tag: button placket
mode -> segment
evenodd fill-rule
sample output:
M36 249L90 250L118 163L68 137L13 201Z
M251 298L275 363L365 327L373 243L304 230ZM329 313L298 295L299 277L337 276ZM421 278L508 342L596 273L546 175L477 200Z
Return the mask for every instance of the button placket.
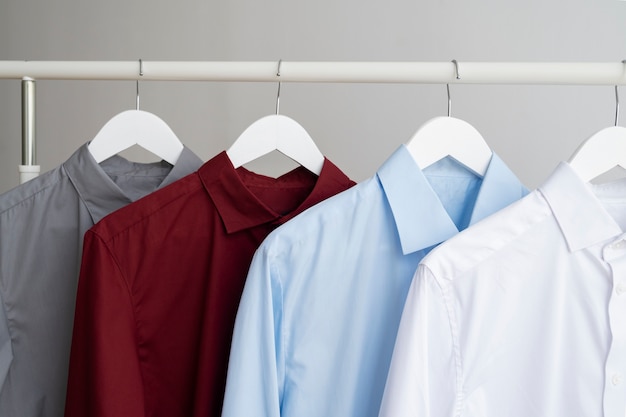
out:
M606 385L604 396L604 410L606 416L625 416L626 400L624 396L624 386L626 382L626 327L623 319L626 315L626 290L626 243L622 237L603 248L603 257L610 267L613 286L608 302L608 316L611 332L611 339L608 349L605 370Z

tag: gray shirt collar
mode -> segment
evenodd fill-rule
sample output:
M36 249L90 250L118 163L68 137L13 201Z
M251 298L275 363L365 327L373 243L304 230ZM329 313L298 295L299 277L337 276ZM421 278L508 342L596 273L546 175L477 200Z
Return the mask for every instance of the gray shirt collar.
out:
M87 208L95 224L108 214L126 205L155 190L166 186L183 177L185 173L190 173L197 169L202 163L198 157L185 146L178 160L174 166L164 161L149 163L140 163L132 162L118 155L112 157L98 164L88 150L88 144L83 144L62 166Z

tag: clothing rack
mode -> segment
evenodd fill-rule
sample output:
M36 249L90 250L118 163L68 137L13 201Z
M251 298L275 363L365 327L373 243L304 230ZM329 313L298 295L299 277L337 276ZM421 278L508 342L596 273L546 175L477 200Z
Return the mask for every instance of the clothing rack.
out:
M115 80L184 81L295 82L350 83L483 84L538 84L561 85L626 85L626 64L618 62L567 63L559 62L457 62L408 62L307 62L281 61L280 70L278 75L278 62L170 61L0 61L0 79L13 79L22 80L22 164L20 168L20 183L38 175L39 167L36 162L35 119L35 80Z
M459 62L458 67L460 78L456 78L455 65L451 62L307 62L281 61L280 82L367 83L455 83L478 84L551 84L622 85L626 84L625 64L619 62L607 63L574 63L550 62L542 63L520 62ZM0 79L21 79L26 76L35 79L80 80L161 80L278 82L277 62L262 62L142 61L143 76L139 72L139 61L0 61Z

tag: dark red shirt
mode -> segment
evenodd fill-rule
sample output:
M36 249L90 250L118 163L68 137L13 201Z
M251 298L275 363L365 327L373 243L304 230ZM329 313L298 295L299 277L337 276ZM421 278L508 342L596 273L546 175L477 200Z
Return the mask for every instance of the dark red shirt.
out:
M309 207L355 184L334 165L326 159L319 177L300 167L276 179L257 174L240 167L235 170L226 153L222 152L206 163L196 172L106 217L86 233L78 291L71 353L66 412L67 417L220 416L233 327L240 298L253 254L264 238L277 227Z

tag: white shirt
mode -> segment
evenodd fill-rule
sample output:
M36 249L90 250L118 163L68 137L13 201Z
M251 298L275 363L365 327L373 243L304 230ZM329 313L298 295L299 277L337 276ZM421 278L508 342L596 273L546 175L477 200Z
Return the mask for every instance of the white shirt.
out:
M562 162L544 185L519 201L480 222L442 244L422 260L414 277L404 310L379 416L466 416L525 417L624 416L626 412L626 216L626 180L595 186L582 181L568 164Z

